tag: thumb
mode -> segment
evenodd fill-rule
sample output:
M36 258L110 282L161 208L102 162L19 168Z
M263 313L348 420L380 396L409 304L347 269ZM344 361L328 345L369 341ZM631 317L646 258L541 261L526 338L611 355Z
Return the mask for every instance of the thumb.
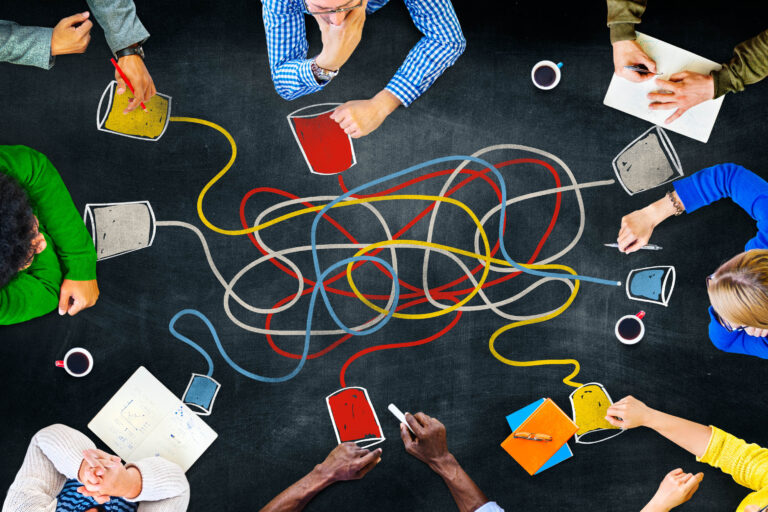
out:
M87 11L85 12L79 13L62 19L60 22L62 24L66 27L70 27L77 24L84 22L89 17L90 13Z
M619 420L612 416L605 416L606 421L608 421L612 426L620 428L624 428L624 422Z
M412 440L410 435L405 424L401 423L400 426L400 436L406 448L408 448L412 442Z
M66 314L69 308L69 303L71 295L68 290L64 287L61 288L59 300L58 311L59 315L63 315Z
M121 95L125 92L126 88L126 86L125 82L120 75L120 73L115 70L115 80L117 83L117 87L116 92Z

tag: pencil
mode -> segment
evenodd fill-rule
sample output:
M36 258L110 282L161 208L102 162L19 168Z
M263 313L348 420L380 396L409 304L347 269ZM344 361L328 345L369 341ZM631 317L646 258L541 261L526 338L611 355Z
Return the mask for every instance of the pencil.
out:
M130 81L119 66L115 59L111 57L111 62L125 82L127 86L131 92L135 97L135 92L133 87ZM147 110L145 105L142 101L140 104L142 108L146 113Z

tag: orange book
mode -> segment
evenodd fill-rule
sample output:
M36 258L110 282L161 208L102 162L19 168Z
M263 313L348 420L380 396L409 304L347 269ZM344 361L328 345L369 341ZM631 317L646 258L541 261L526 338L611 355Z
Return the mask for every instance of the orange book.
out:
M515 431L522 432L546 434L552 437L552 441L536 441L525 439L514 438L514 432L500 445L511 456L531 475L535 474L577 431L578 427L551 399L547 398Z

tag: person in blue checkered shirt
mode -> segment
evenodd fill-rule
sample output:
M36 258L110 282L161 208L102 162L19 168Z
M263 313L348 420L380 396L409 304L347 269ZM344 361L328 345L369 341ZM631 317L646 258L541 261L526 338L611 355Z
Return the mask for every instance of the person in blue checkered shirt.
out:
M264 21L272 78L278 94L285 99L290 100L322 90L340 71L360 42L367 14L374 13L390 0L262 0ZM466 41L450 0L403 0L416 27L423 35L384 89L370 99L349 101L336 108L332 117L352 138L359 138L372 132L400 105L407 107L430 87L447 68L455 63L466 47ZM308 44L306 34L305 15L313 16L321 31L323 49L318 55L308 59Z

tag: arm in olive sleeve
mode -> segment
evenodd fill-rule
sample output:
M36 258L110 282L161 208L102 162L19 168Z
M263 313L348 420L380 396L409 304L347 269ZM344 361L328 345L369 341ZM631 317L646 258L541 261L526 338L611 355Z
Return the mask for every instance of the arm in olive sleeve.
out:
M634 40L636 37L635 30L635 26L641 22L641 17L646 8L647 0L607 0L607 23L610 29L610 39L612 43L624 40Z
M723 65L721 70L713 72L716 98L730 92L744 91L745 85L753 84L768 76L768 29L753 37L737 45L732 59Z

